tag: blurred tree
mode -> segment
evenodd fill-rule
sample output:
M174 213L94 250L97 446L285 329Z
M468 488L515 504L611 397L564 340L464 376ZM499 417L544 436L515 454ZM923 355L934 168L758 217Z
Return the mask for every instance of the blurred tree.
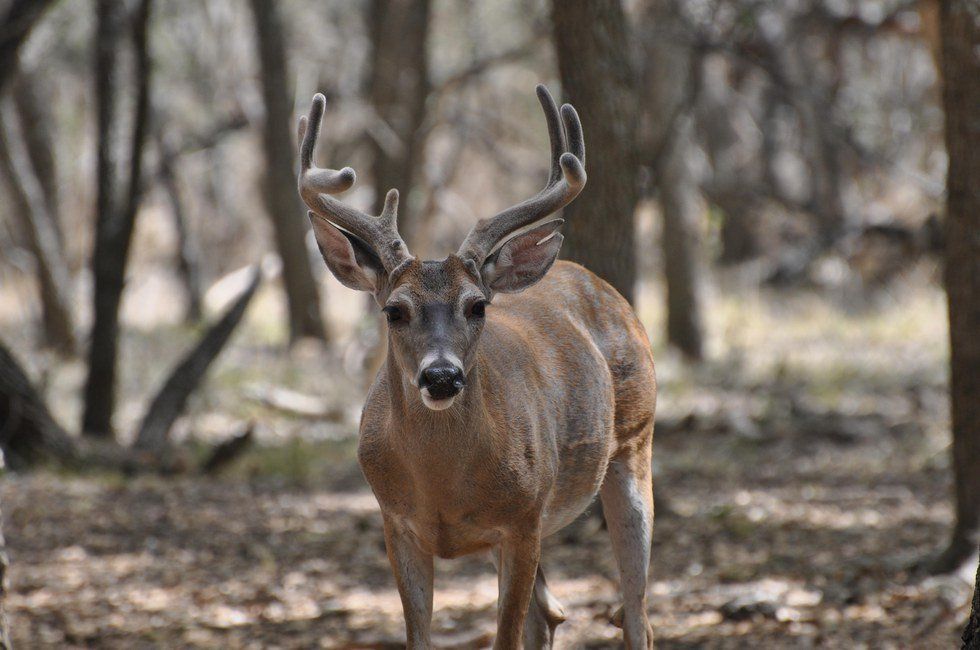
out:
M980 98L980 8L974 0L950 0L941 6L943 44L942 53L944 90L943 95L946 117L946 144L948 155L945 283L948 300L951 364L950 386L952 425L952 457L955 487L955 525L949 545L937 562L936 570L952 570L973 554L980 542L980 391L980 184L980 121L976 118Z
M408 243L416 246L415 238L424 230L420 221L425 215L419 214L412 199L412 189L424 163L424 137L422 127L426 114L426 100L430 91L427 48L430 14L430 0L371 0L368 10L368 24L371 46L368 94L378 122L370 128L373 155L372 174L375 186L374 214L381 214L387 189L398 188L402 197L399 228Z
M4 425L0 439L0 445L6 465L13 469L21 469L44 459L63 459L72 456L74 449L73 441L51 415L42 398L30 381L26 373L6 346L0 340L0 420Z
M667 339L689 359L700 360L703 356L703 330L701 312L700 279L703 272L698 224L703 219L703 207L697 178L692 167L694 121L691 115L693 111L695 61L691 48L679 36L683 30L677 23L680 11L673 0L650 0L644 13L643 38L645 68L643 89L651 144L649 148L664 221L662 239L667 299Z
M95 64L95 92L98 136L96 233L92 261L94 281L94 318L90 340L88 376L85 387L85 405L82 424L83 433L98 437L112 437L112 414L114 409L119 330L119 309L125 281L125 271L142 188L143 151L149 123L151 67L148 38L148 29L151 0L139 0L131 15L127 15L125 4L112 0L98 0L96 5ZM119 168L117 107L119 102L118 63L121 38L128 32L131 39L135 62L132 82L135 98L128 164L128 177L124 178Z
M313 276L305 240L309 226L305 213L301 208L296 190L295 155L291 134L293 94L290 88L283 26L274 0L251 0L259 51L262 93L265 106L265 119L263 127L263 145L265 161L263 188L266 210L274 228L278 253L282 261L283 277L288 305L290 342L306 337L325 340L327 336L320 312L320 297Z
M759 185L757 168L761 166L743 141L738 124L751 123L753 116L733 88L734 72L728 60L718 55L699 56L692 64L700 67L692 73L697 76L697 129L704 145L704 150L711 167L709 177L703 181L701 187L705 197L723 213L719 235L721 249L717 260L723 264L736 264L756 258L762 251L759 235L758 213L763 205L759 195L765 190ZM775 146L774 128L766 130L764 137ZM775 147L766 154L766 161L775 157ZM774 105L772 92L766 94L770 106Z
M17 68L18 60L17 54L21 45L26 39L32 29L47 7L55 3L51 0L13 0L6 6L6 12L0 22L0 90L3 90L7 83L13 76Z
M47 194L45 184L30 163L30 157L17 134L24 129L16 129L14 121L23 126L23 120L14 120L13 111L4 106L0 118L0 169L13 205L12 211L28 241L35 263L40 291L42 310L42 327L41 344L67 355L74 354L76 343L70 304L70 281L69 272L57 234L57 216L52 210L53 200Z
M636 124L638 113L636 73L632 58L631 37L620 0L604 0L564 2L553 0L551 7L558 66L566 101L572 103L580 114L586 139L588 184L580 196L566 208L564 256L585 266L607 281L632 303L637 272L634 232L634 213L639 195L637 170Z
M980 568L979 566L975 580L974 593L971 608L971 613L966 627L962 635L963 647L964 650L980 650Z
M43 198L47 211L53 218L52 225L55 231L59 248L59 252L63 252L64 244L59 217L59 184L53 144L56 133L56 125L49 101L44 97L43 80L36 69L27 69L22 65L12 84L12 94L23 138L29 158L38 181L43 191Z
M10 646L8 627L8 623L5 606L6 602L7 571L9 564L3 532L2 525L2 515L0 515L0 650L9 650Z
M0 23L0 93L14 73L18 61L17 53L21 45L47 6L52 4L51 0L13 0ZM8 563L1 522L0 525L0 650L6 650L10 647L5 606L6 586L6 574ZM3 173L11 178L8 170ZM0 363L0 373L4 369ZM1 354L6 349L0 349Z

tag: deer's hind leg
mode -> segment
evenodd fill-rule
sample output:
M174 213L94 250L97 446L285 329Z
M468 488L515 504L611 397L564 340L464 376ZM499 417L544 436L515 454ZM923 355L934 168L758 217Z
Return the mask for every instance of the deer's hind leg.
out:
M549 591L543 572L539 566L537 570L531 603L525 620L524 631L524 649L529 650L549 649L554 645L555 632L558 625L566 620L565 614L560 604Z
M635 650L652 649L653 635L646 613L646 590L649 570L653 523L653 499L651 463L652 417L636 444L621 451L610 463L600 491L603 508L620 572L623 601L621 625L626 647Z

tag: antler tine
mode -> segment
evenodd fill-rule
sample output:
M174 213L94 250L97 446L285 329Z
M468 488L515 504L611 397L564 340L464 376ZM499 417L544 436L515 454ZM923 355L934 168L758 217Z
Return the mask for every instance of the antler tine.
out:
M314 163L314 150L319 133L326 101L324 95L318 93L314 96L309 115L300 118L298 128L300 147L300 169L298 181L299 193L313 215L326 220L362 240L377 253L386 270L391 271L411 255L397 230L398 191L393 189L388 192L382 213L379 217L374 217L349 206L329 195L344 192L352 187L356 179L355 171L349 167L337 170L316 167Z
M467 236L457 253L465 259L473 259L479 266L499 243L516 231L539 221L568 204L580 193L586 183L584 135L579 118L574 108L569 103L562 106L560 112L550 93L544 85L537 85L536 92L547 122L551 144L551 170L545 187L535 196L505 210L491 218L480 220Z

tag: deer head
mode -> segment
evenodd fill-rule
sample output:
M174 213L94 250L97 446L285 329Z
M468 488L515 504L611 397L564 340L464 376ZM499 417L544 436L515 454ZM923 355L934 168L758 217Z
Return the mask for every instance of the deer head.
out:
M398 191L389 190L381 215L374 217L348 206L331 196L348 190L355 183L355 171L348 167L338 170L316 168L312 160L325 106L324 95L316 94L309 115L299 119L300 158L299 191L308 208L317 244L330 271L346 287L371 293L388 318L389 364L393 359L404 381L419 391L424 404L433 411L448 408L464 387L475 360L486 311L496 293L518 293L540 280L555 261L564 237L559 233L562 219L544 220L575 198L585 185L585 149L581 124L573 107L567 103L559 110L548 90L540 84L536 90L547 120L551 143L551 171L546 185L537 195L476 224L456 253L441 260L421 261L412 256L397 230Z

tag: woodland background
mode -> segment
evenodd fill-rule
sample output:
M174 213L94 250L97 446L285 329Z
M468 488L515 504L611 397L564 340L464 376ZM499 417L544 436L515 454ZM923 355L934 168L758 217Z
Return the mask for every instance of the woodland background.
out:
M0 441L6 464L0 487L8 566L1 643L30 647L398 647L404 644L400 606L384 555L380 516L353 458L360 404L385 348L377 307L332 280L314 248L295 188L295 122L318 90L329 98L319 161L358 169L359 183L344 200L373 213L389 187L402 191L401 230L415 253L438 258L455 248L472 223L535 192L547 176L547 132L532 90L539 81L579 109L587 142L589 184L566 212L564 256L583 262L632 300L653 341L661 386L654 459L657 511L650 607L659 647L944 647L980 643L976 613L968 627L980 529L980 4L975 0L502 0L493 3L440 0L0 0ZM547 542L543 562L570 617L558 630L558 647L616 647L616 576L601 518L590 514ZM487 557L439 564L435 625L441 647L483 647L492 640L496 581Z

